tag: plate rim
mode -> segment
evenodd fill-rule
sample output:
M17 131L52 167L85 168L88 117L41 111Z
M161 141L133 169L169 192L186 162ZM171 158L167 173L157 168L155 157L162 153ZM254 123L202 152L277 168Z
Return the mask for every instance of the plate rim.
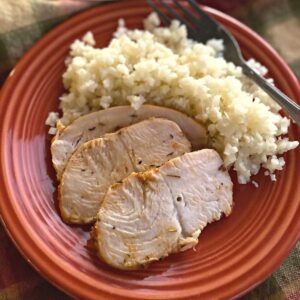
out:
M47 265L43 262L48 258L46 254L39 251L35 251L35 249L40 249L36 240L31 239L27 236L32 243L27 243L26 241L14 227L18 228L22 228L21 224L17 227L10 219L10 213L7 208L10 204L13 208L13 202L5 206L4 201L0 201L0 217L6 231L22 255L41 275L61 290L70 295L82 297L93 297L94 293L92 289L88 291L85 289L79 287L82 281L69 274L68 279L66 272L63 268L55 268L56 262L50 259ZM37 52L42 48L51 40L67 27L78 22L76 21L92 15L96 12L103 10L118 7L122 2L115 2L91 8L74 16L55 27L45 35L36 43L32 47L22 58L13 69L1 89L0 100L0 107L5 107L4 98L9 95L17 76L21 75L23 70ZM260 41L264 46L276 59L276 65L283 69L288 78L289 94L293 94L298 101L300 97L299 84L296 77L282 58L265 40L244 24L230 16L215 9L206 6L202 6L206 11L214 16L218 16L227 22L241 28L251 36ZM1 159L1 168L0 185L4 188L0 190L1 198L11 201L12 197L9 190L8 176L4 176L9 172L5 169L4 152L5 146L2 138L4 134L3 126L1 125L0 141L1 143L0 151ZM241 296L263 281L271 273L269 271L259 282L255 282L253 285L237 294L231 296L236 297ZM296 236L294 242L290 244L290 251L300 237L300 233ZM99 289L95 289L99 297L102 296L107 296L107 291L103 290L100 296ZM127 7L138 5L139 0L128 3ZM4 109L0 109L0 120L4 120ZM283 255L282 260L273 267L273 271L278 267L286 255ZM20 222L19 218L15 218L14 221ZM58 277L58 269L61 273ZM40 257L46 256L44 260ZM60 276L65 278L61 280ZM15 212L12 207L11 211ZM76 279L77 283L73 283ZM83 289L86 293L82 293ZM121 6L124 7L124 2ZM24 233L28 235L26 231Z

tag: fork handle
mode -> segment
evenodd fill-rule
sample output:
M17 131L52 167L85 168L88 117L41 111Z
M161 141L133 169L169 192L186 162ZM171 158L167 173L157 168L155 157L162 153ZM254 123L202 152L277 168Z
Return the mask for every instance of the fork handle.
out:
M286 111L299 126L300 126L300 106L292 100L286 95L277 88L271 84L265 79L256 72L244 62L242 65L243 73L255 82L268 94L282 107L284 111Z

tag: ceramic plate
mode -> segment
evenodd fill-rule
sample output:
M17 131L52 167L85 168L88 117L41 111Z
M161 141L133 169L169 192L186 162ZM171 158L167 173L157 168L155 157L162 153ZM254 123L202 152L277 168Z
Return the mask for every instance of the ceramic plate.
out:
M300 174L300 147L286 155L286 166L282 172L278 173L278 180L275 184L261 174L253 178L261 185L257 190L252 184L244 185L234 184L234 194L235 206L231 216L208 226L200 237L197 249L174 255L143 270L130 272L115 270L100 262L87 241L89 237L89 228L67 226L61 221L57 209L57 185L49 151L50 138L47 134L48 128L43 124L49 112L58 110L58 97L64 92L61 76L65 69L64 64L70 45L74 39L81 37L90 29L95 35L98 46L107 46L119 18L123 17L130 28L141 27L143 18L151 11L143 1L123 1L91 9L72 18L56 28L40 40L21 60L11 73L2 90L0 103L1 135L1 170L0 179L1 199L0 206L2 218L7 230L18 248L33 266L50 281L67 293L77 298L92 299L118 299L123 298L144 299L215 299L237 297L252 288L274 271L288 254L298 239L300 231L300 186L298 182ZM270 76L274 78L276 85L293 99L300 100L298 82L286 64L272 48L260 37L244 25L224 14L209 8L204 9L223 24L236 36L246 57L253 57L268 67ZM289 135L291 139L299 140L300 134L299 129L294 125L290 127Z

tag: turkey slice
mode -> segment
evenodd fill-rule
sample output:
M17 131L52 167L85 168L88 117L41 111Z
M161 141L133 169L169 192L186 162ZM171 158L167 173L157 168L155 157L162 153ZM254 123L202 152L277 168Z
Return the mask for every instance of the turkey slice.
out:
M198 236L207 224L220 219L223 213L227 216L231 213L232 203L232 182L227 171L222 168L222 160L216 151L208 149L188 153L167 162L159 168L152 169L142 173L133 173L122 182L111 186L104 199L97 217L93 233L99 255L105 262L114 267L122 269L134 269L165 257L170 254L188 249L196 245L198 241Z
M63 171L69 159L74 151L82 144L90 140L101 137L105 134L117 131L119 129L152 117L159 117L171 120L178 124L191 143L194 151L202 148L206 145L207 141L206 131L203 126L191 118L182 113L172 109L168 108L150 105L143 105L138 111L129 106L123 106L115 107L91 113L78 118L70 125L64 128L59 122L57 127L58 131L51 144L52 161L56 170L58 179L60 179Z
M172 121L156 118L145 120L130 126L122 129L115 133L108 134L103 137L89 141L81 145L71 157L62 176L60 187L59 186L60 194L59 201L61 214L65 222L71 223L84 224L90 223L94 221L102 200L107 190L111 184L118 182L133 172L145 171L147 168L159 166L166 161L191 150L191 145L177 124Z

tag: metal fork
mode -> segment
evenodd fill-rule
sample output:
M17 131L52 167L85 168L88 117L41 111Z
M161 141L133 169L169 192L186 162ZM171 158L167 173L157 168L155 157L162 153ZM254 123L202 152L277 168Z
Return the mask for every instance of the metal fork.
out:
M300 106L277 88L271 84L250 67L243 58L240 48L236 40L230 32L203 11L199 5L193 0L185 0L189 5L189 9L177 0L171 1L176 5L177 9L174 9L169 3L163 0L158 0L158 3L151 0L147 0L148 3L159 16L162 22L167 26L168 26L173 18L178 19L181 23L186 25L189 37L199 42L204 43L210 39L214 38L223 40L225 48L224 54L224 58L229 61L242 68L244 74L255 82L267 93L293 118L296 123L300 126ZM195 13L191 13L192 10Z

